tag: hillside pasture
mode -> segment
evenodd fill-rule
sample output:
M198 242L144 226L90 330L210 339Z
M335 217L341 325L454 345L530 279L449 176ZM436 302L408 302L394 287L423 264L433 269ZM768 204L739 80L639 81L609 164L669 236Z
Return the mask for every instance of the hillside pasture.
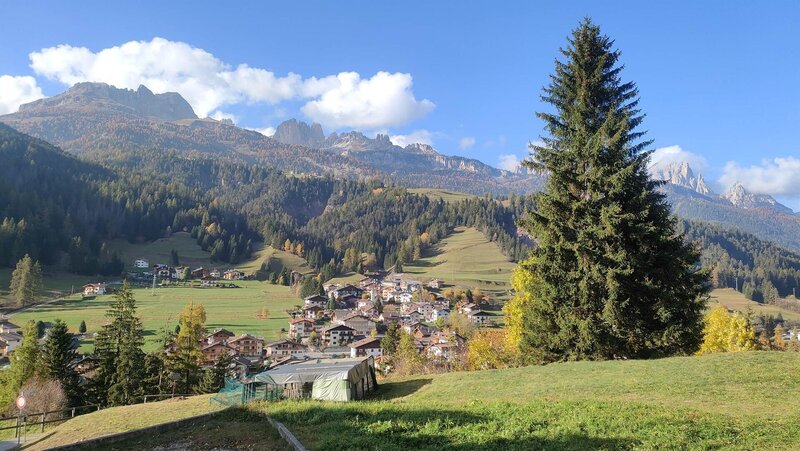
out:
M434 200L441 199L448 203L452 202L456 202L477 197L476 195L443 189L429 188L413 188L407 190L412 193L426 196Z
M236 281L237 288L201 288L179 287L155 288L155 295L150 288L138 288L134 290L138 313L142 320L145 331L145 350L153 350L158 347L162 329L166 327L172 330L177 325L179 316L185 305L192 302L204 305L207 313L207 329L224 327L237 334L248 333L270 340L277 338L282 328L287 328L289 317L285 311L302 302L288 287L253 281ZM82 300L76 296L52 303L33 307L12 316L14 322L21 324L29 320L42 321L65 320L71 331L76 332L81 321L86 321L89 337L106 322L105 312L113 301L112 294ZM265 306L269 309L269 319L259 319L260 310ZM83 340L83 351L90 351L91 338Z
M415 277L424 283L431 278L439 278L445 281L446 285L472 289L477 288L497 299L507 299L510 295L510 276L516 265L503 255L497 245L487 240L481 232L473 228L463 228L459 227L450 235L425 252L421 259L411 264L404 265L404 272Z
M716 289L711 292L709 300L709 308L719 304L730 310L739 311L745 313L749 311L755 315L776 316L779 314L785 319L791 321L800 321L800 313L782 308L774 305L764 304L749 300L741 293L733 289L728 288L726 289Z
M384 380L371 400L354 402L286 401L274 403L256 403L233 409L185 430L156 435L141 433L124 444L136 448L206 440L228 449L270 449L274 442L266 415L285 424L309 450L347 449L416 450L643 449L800 449L799 414L785 404L800 395L800 380L795 374L800 362L799 353L752 352L633 361L571 362L521 368L417 376ZM110 409L96 414L109 423L119 423L118 415L130 415L122 410ZM71 422L85 421L82 417L61 426L67 432ZM217 431L215 437L209 437L209 430ZM250 430L259 434L235 433ZM230 439L227 448L219 443Z

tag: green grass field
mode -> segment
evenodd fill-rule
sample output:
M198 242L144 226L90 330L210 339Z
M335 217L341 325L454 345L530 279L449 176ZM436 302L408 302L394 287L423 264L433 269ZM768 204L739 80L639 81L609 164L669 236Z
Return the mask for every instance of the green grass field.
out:
M143 434L125 443L132 448L147 448L185 441L211 440L212 446L194 448L207 449L225 443L223 437L236 441L226 449L269 449L273 441L265 415L284 423L310 450L334 450L356 449L409 450L650 449L800 449L800 415L789 402L800 394L800 378L796 374L800 361L798 353L755 352L639 361L572 362L522 368L430 375L384 381L371 400L346 403L307 401L287 401L270 404L252 404L186 430L157 435ZM96 414L101 426L152 421L132 418L133 410L108 410ZM87 415L60 426L71 441L84 435L90 419ZM138 410L135 415L148 415L146 410ZM258 433L235 433L250 430Z
M424 282L431 278L441 278L446 284L466 288L477 288L497 299L507 299L509 295L511 273L517 265L506 258L494 243L488 241L482 233L472 228L457 228L452 234L440 242L417 262L405 265L404 271Z
M164 327L174 328L185 305L191 302L204 304L207 314L207 329L224 327L237 334L249 333L271 340L277 338L281 328L288 327L287 309L302 302L289 288L258 281L236 281L241 288L156 288L154 297L150 289L139 288L134 290L139 315L142 319L146 336L145 350L157 349L160 330ZM106 322L105 313L114 297L110 295L84 300L74 297L53 303L34 307L12 316L12 321L21 324L29 320L51 321L58 318L64 320L75 333L82 319L86 321L89 334L98 330ZM262 306L269 308L270 316L267 320L258 319ZM90 351L88 339L82 350Z
M455 202L476 197L478 196L462 192L431 188L413 188L408 190L409 192L420 195L424 195L432 199L442 199L446 202Z
M259 269L269 256L270 260L270 270L273 272L280 272L285 267L291 271L297 271L302 274L309 274L314 272L305 259L296 255L286 252L282 250L278 250L270 246L262 246L261 244L253 254L249 261L238 264L236 268L246 273L252 273Z
M709 307L720 304L730 310L745 312L749 310L756 315L771 315L776 316L780 313L785 320L795 321L800 321L800 313L785 309L777 306L766 304L761 304L757 302L746 299L743 294L733 289L718 289L712 291L709 301Z

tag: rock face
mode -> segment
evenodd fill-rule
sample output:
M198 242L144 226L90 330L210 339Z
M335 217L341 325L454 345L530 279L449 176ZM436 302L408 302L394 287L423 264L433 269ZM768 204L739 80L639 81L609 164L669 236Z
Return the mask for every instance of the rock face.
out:
M726 191L721 197L729 202L736 207L746 209L765 208L777 211L783 213L793 213L793 210L779 203L772 197L768 195L754 194L747 191L741 183L737 182Z
M703 179L702 174L695 175L687 162L676 162L661 165L657 165L651 168L651 172L656 179L664 180L672 184L686 188L703 195L708 196L712 194L710 189Z
M280 124L277 128L273 138L279 142L291 145L301 145L307 147L317 148L322 146L325 140L325 136L320 124L314 123L310 126L304 122L291 119Z
M138 116L149 117L169 121L185 119L198 119L193 110L185 99L177 93L171 92L160 94L155 94L143 85L136 90L120 89L104 83L94 83L87 82L76 84L63 94L49 98L42 99L21 106L19 111L22 115L35 113L52 109L76 107L81 108L93 107L119 113L127 113Z

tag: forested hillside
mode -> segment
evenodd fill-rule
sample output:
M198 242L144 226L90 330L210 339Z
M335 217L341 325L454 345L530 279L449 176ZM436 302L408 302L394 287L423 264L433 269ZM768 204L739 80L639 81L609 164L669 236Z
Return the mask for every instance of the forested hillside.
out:
M738 288L748 299L773 303L780 297L785 297L793 294L793 290L800 287L800 254L788 251L770 242L761 240L748 233L695 221L680 221L680 228L688 240L697 242L702 249L701 264L710 270L712 284L716 288Z
M122 272L122 262L105 249L104 242L120 236L131 241L152 240L175 230L190 230L204 235L202 242L205 249L222 248L227 252L218 252L217 258L226 261L237 255L249 255L248 242L252 236L241 217L215 203L201 190L178 183L155 180L144 173L113 170L78 160L46 142L19 133L7 126L0 124L0 199L0 266L13 266L25 253L47 265L58 264L64 255L68 255L68 270L83 274L118 274Z

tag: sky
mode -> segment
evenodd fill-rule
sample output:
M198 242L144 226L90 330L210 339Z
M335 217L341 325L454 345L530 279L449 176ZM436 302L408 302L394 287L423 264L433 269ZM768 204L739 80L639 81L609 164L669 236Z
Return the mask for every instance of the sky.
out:
M796 135L800 120L800 2L795 0L760 2L727 0L640 2L553 1L253 2L114 2L44 2L5 0L0 7L4 20L0 32L0 114L16 111L19 104L57 94L78 81L101 81L129 89L145 83L153 92L178 91L191 103L198 115L232 119L237 125L270 134L279 123L290 118L320 122L326 132L354 130L389 134L395 143L427 142L444 154L467 156L509 170L528 155L527 146L544 132L535 112L549 109L539 98L569 33L587 15L611 37L622 54L623 78L638 83L648 137L654 140L654 161L688 160L719 192L738 181L753 192L772 195L796 210L800 210L800 146Z

